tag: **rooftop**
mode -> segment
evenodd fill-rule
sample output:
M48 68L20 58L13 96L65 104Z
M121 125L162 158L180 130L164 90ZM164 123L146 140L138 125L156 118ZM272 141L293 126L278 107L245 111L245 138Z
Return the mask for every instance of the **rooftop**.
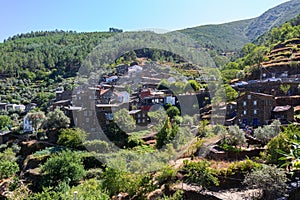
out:
M273 110L273 112L282 112L287 111L292 108L291 107L290 105L285 105L287 106L276 106Z

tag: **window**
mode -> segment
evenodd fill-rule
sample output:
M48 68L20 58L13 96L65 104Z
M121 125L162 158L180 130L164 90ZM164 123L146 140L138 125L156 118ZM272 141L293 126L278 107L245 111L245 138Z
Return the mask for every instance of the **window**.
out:
M256 115L257 114L257 110L253 110L253 114Z
M247 113L246 109L245 111L244 109L243 114L246 115Z
M247 98L250 99L251 99L251 95L248 95Z
M231 111L233 107L231 104L230 107Z
M254 106L258 105L257 104L257 100L254 100L253 103Z
M243 106L246 106L247 104L247 102L245 100L243 103Z

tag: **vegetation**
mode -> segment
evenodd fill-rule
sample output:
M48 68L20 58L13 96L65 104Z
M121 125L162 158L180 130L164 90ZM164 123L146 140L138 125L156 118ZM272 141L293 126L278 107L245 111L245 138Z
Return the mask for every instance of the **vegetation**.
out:
M181 30L181 32L188 35L197 41L202 45L207 48L219 50L219 52L233 51L241 49L245 44L254 40L258 37L272 28L281 26L283 24L287 21L299 15L299 10L300 4L296 1L291 1L288 3L279 5L278 7L269 10L259 17L247 20L243 20L224 24L216 25L207 25ZM292 8L294 9L286 9L288 7ZM293 23L297 22L295 19Z
M254 134L255 138L256 138L262 142L262 144L267 144L271 139L275 137L281 132L280 127L281 124L279 120L275 120L271 125L267 125L263 127L258 127L258 128L254 130Z
M43 186L50 186L57 187L61 184L68 184L73 185L75 184L84 177L85 173L85 172L82 160L81 155L75 152L68 151L64 151L60 153L59 153L48 159L44 165L43 164L41 168L41 172L43 175Z
M62 129L60 132L60 134L57 143L66 147L71 148L77 149L81 149L83 148L83 144L87 136L87 134L82 130L78 128L72 129L68 129L68 128L66 129Z
M218 185L219 183L216 172L210 168L210 164L206 161L201 161L199 162L184 162L184 165L182 169L183 170L187 173L185 176L187 182L190 183L195 183L205 188L210 187L208 186Z
M292 172L299 172L299 144L300 132L298 126L290 125L281 130L279 121L275 121L270 125L255 129L254 136L263 143L268 143L266 151L256 159L259 163L253 161L249 158L241 161L219 161L200 159L197 155L211 147L209 136L221 135L224 139L220 145L224 150L240 152L246 140L244 131L237 126L230 126L227 130L225 126L209 124L208 120L201 120L198 125L198 116L180 116L179 106L166 105L149 113L151 123L146 130L138 131L135 122L126 109L122 109L115 113L113 122L108 125L107 137L120 148L99 138L89 135L80 129L70 127L70 120L60 109L49 112L49 103L55 96L56 88L70 90L75 86L74 77L87 54L102 40L115 34L113 33L81 33L56 31L52 32L35 32L15 36L0 44L0 100L8 103L37 104L36 108L30 111L28 115L37 133L42 128L47 129L47 133L59 135L57 142L29 141L22 143L22 151L10 144L0 145L0 178L9 182L7 199L72 199L76 190L78 199L113 199L120 193L127 193L130 199L145 199L150 192L161 188L166 195L162 195L160 199L184 199L185 191L178 190L171 196L168 191L172 185L178 181L207 188L220 186L228 181L244 181L246 185L261 189L263 199L275 199L285 193L287 179L283 170L271 165L265 165L260 163L275 164L279 167L285 167ZM270 10L264 16L254 19L220 25L205 26L181 31L201 42L220 68L222 77L227 84L212 84L215 90L213 102L216 106L223 98L232 102L239 96L230 84L233 79L258 78L261 62L269 60L265 55L273 46L299 35L299 17L281 26L274 29L257 40L256 44L248 43L234 56L224 57L223 51L237 50L260 34L270 23L267 17L276 17L276 24L282 24L284 19L289 18L284 14L276 14L275 10ZM170 65L186 77L185 81L174 81L162 80L159 84L160 89L170 88L177 94L208 93L208 84L201 81L202 75L188 63L183 63L183 58L170 52L146 48L126 53L108 67L113 67L118 64L129 64L144 56L153 61ZM1 110L0 121L0 130L8 130L25 116L26 112L14 110L6 112ZM31 183L36 186L33 193L31 186L24 184L18 174L19 170L24 177L37 175ZM156 133L156 145L149 145L143 136ZM18 135L19 130L11 129L20 138L30 139L31 135ZM214 80L217 70L209 71L209 80ZM290 5L299 8L293 1L276 9L280 10ZM281 85L281 90L288 95L289 85ZM184 158L183 166L179 167L180 158ZM217 34L218 38L210 41ZM168 164L175 162L175 167Z
M6 115L0 115L0 131L4 129L8 129L12 124L12 121L10 117Z
M230 145L236 146L245 144L246 142L245 134L244 134L243 130L242 130L236 125L234 126L230 126L228 129L228 137L226 137L226 143Z
M284 164L280 159L282 156L283 155L278 152L289 152L290 148L293 143L297 137L300 137L300 133L299 128L298 128L294 125L290 125L286 127L285 127L283 133L282 131L279 135L272 139L270 141L267 145L266 154L266 158L269 163L281 165Z
M17 163L16 162L16 155L11 148L7 148L3 153L0 153L0 179L8 178L12 176L17 172L19 171L19 167Z
M257 168L247 175L244 181L244 184L248 185L249 187L254 188L262 189L262 199L264 199L269 200L278 198L285 194L287 187L286 181L287 181L286 175L284 171L285 170L280 169L275 166L269 165L261 165L261 167Z
M46 117L46 121L44 125L45 128L50 128L54 129L67 128L70 124L70 119L66 116L65 115L60 109L56 109L52 112L49 112Z

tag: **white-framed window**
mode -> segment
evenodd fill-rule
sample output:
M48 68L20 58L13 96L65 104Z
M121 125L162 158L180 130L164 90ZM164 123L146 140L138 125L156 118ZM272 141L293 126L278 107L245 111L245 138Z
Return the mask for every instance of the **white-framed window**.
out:
M253 114L256 115L257 114L257 110L253 110Z
M243 106L246 106L247 104L247 102L245 100L243 103Z
M144 120L143 118L142 123L145 123L145 119Z
M247 110L244 110L243 113L245 116L247 114Z
M257 104L257 100L254 100L253 103L254 106L258 105Z
M250 100L251 99L251 95L249 95L246 97Z

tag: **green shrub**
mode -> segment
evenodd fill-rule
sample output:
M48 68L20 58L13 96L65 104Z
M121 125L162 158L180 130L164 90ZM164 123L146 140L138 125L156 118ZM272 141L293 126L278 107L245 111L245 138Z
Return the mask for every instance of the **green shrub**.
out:
M63 152L57 154L50 158L43 164L41 168L41 172L43 175L43 180L44 186L57 186L58 183L63 182L74 184L84 177L85 173L81 155L80 155L76 152L67 151L63 151Z
M208 161L204 160L205 161L194 162L184 161L184 164L182 170L186 172L185 177L185 181L189 183L195 183L200 185L205 188L206 188L213 185L219 185L219 181L218 180L216 171L210 168L210 164Z
M285 162L279 160L282 156L279 152L279 151L284 152L289 152L290 148L290 147L295 139L296 139L295 136L298 137L300 137L300 133L299 128L294 125L290 125L286 127L285 127L283 132L281 133L277 136L270 140L270 141L267 145L266 154L266 158L268 163L281 165Z
M271 200L276 199L280 197L285 194L287 187L286 181L287 181L286 175L284 170L278 168L275 166L263 165L260 167L255 169L245 177L245 179L243 183L252 188L255 188L262 189L262 199Z
M165 183L174 179L176 175L177 171L173 167L169 166L166 166L162 168L157 174L156 179L160 184Z
M62 129L60 132L60 134L57 143L66 147L72 148L83 149L83 143L85 140L87 136L87 134L82 130L78 128L74 129L70 129L69 128L65 129Z

